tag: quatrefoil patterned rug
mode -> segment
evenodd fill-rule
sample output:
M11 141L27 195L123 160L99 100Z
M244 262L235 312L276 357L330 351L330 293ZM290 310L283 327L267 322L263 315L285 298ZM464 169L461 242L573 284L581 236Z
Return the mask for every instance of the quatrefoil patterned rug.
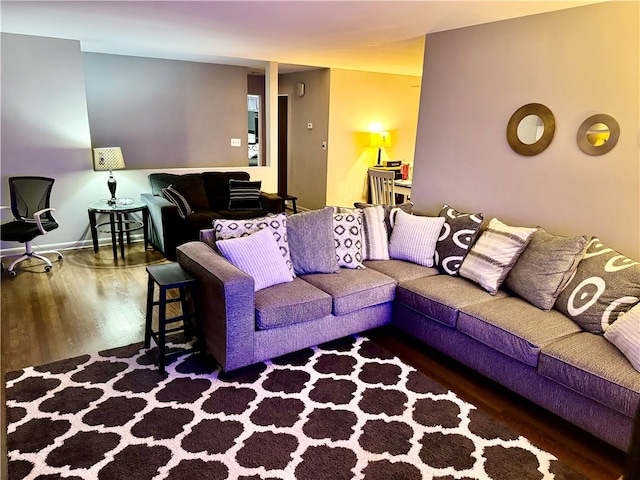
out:
M540 449L365 338L349 337L227 374L220 374L205 356L186 354L168 366L166 376L158 373L153 364L154 351L147 352L138 344L10 373L6 380L9 480L129 480L302 479L306 480L389 479L505 479L585 479L553 456Z

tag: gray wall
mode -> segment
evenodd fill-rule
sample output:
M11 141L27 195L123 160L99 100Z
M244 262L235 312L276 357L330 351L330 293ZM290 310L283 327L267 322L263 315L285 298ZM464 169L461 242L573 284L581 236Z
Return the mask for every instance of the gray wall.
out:
M495 216L508 223L526 226L542 225L552 233L571 235L582 234L599 236L606 244L633 258L640 259L640 243L639 60L639 4L635 2L606 2L593 5L428 35L426 41L412 196L417 211L434 214L444 202L464 211L484 212L486 219ZM506 140L506 123L517 108L531 102L546 104L554 114L557 126L555 136L549 148L537 156L525 157L512 152ZM576 145L576 132L582 121L594 113L606 113L616 118L621 128L619 143L612 151L602 156L588 156Z
M93 53L83 53L88 112L93 147L121 146L127 168L164 168L230 166L247 166L247 70L243 67ZM231 137L241 138L242 147L230 147Z
M288 193L298 197L298 205L304 208L313 209L323 208L326 204L327 166L327 151L321 148L322 142L328 140L330 76L328 68L303 72L280 75L279 90L280 94L289 94L290 124L290 153L288 169ZM306 86L305 95L301 97L296 96L296 86L298 82L304 82ZM312 129L307 128L308 123L314 124Z
M12 175L39 175L50 176L56 179L52 195L52 202L60 228L37 240L37 245L60 249L91 245L87 211L88 204L109 196L106 184L108 172L95 172L92 165L91 138L85 91L83 55L78 41L1 33L1 119L0 124L1 150L0 165L1 171L0 188L2 205L10 205L6 178ZM264 191L275 192L277 186L276 167L226 167L161 169L151 165L146 169L130 169L129 152L125 144L123 148L127 169L114 172L118 183L117 196L139 199L140 193L150 191L147 178L149 173L160 171L179 173L208 170L247 170L253 179L261 180ZM243 93L241 105L242 113L238 129L246 139L246 98ZM13 242L1 242L2 253L22 250L22 246ZM11 218L11 213L4 209L2 216L3 223ZM237 148L246 162L246 140L243 147ZM246 78L243 73L240 87L246 92ZM110 242L109 234L101 234L101 241ZM227 85L216 93L224 98ZM189 155L198 157L193 151Z

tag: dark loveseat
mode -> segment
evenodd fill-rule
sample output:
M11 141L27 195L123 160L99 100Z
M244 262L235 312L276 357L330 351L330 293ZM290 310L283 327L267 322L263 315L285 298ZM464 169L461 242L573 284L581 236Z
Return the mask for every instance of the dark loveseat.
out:
M141 193L141 200L147 205L149 213L149 241L169 259L175 259L176 247L188 241L198 239L200 230L210 228L214 219L219 218L241 219L258 217L270 213L284 212L284 206L281 198L274 194L260 193L261 209L229 209L229 180L250 180L250 175L246 172L237 171L235 172L210 172L183 174L155 173L148 175L151 193ZM177 206L164 196L163 189L171 185L185 198L193 212L184 218L180 216Z

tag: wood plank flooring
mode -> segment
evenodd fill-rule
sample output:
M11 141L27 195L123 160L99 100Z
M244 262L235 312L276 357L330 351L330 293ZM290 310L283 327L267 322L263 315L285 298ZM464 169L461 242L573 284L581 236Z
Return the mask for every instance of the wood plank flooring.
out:
M111 248L103 248L96 254L90 249L66 251L64 261L54 263L51 273L45 273L41 264L34 262L18 267L18 275L13 279L3 270L1 279L0 344L2 382L0 402L4 408L4 375L9 371L137 342L143 339L147 278L145 266L167 261L157 251L144 251L140 242L126 246L126 258L113 261ZM475 405L517 430L536 444L594 480L617 480L622 473L625 460L624 453L528 402L440 354L392 329L380 329L368 335L401 358ZM2 407L1 440L2 480L6 479L6 418Z

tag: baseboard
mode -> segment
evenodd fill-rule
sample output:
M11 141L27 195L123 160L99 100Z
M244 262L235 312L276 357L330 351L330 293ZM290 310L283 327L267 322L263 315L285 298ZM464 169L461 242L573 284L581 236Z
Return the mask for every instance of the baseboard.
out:
M93 248L93 243L91 239L86 239L74 242L68 242L44 244L36 244L32 242L33 251L37 253L41 251L53 250L64 251L88 248ZM9 256L23 253L25 250L24 244L18 246L4 249L0 249L0 256ZM106 237L98 239L98 244L100 247L107 246L111 246L112 242L110 237ZM140 233L138 234L131 234L131 243L144 242L144 235Z

